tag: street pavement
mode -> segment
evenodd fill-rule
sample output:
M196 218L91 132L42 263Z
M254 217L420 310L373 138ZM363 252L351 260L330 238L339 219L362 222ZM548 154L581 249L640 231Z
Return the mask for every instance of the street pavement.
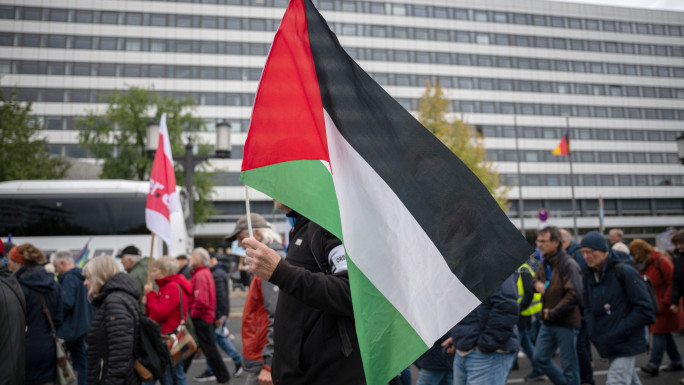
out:
M231 292L231 311L228 324L232 339L231 340L238 352L242 352L242 345L240 334L241 319L246 293L238 289ZM662 372L657 376L653 377L637 369L643 385L678 385L680 379L684 377L684 372ZM593 348L594 377L597 385L605 384L609 364L607 360L601 359ZM527 357L521 357L519 361L519 369L512 371L508 379L507 384L517 384L524 383L524 377L531 372L531 366ZM193 385L202 384L214 385L215 381L202 382L196 381L194 377L199 376L205 369L206 361L203 356L193 361L188 374L188 383ZM684 355L684 336L675 332L674 336L680 352ZM235 369L233 362L222 350L222 355L230 373L234 373ZM245 385L245 373L237 377L233 376L231 380L231 385ZM649 356L642 353L637 360L637 367L644 365L648 362ZM412 376L412 384L415 384L418 372L417 368L413 364L411 368ZM551 385L550 380L532 382L529 384ZM661 368L669 365L669 359L666 353ZM554 361L559 362L558 356Z

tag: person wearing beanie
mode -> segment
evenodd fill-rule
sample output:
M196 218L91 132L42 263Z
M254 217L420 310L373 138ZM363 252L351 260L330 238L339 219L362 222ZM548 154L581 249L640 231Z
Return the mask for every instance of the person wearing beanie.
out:
M610 361L610 365L606 383L611 384L640 384L635 366L637 356L648 349L648 341L644 332L644 327L655 322L655 314L648 289L636 270L629 264L629 260L609 250L606 240L600 233L593 231L584 236L580 244L580 249L587 265L583 273L584 291L583 295L584 315L590 339L598 351L601 357Z
M18 281L23 291L26 305L25 385L42 384L54 381L56 374L56 350L52 329L43 310L42 300L44 301L55 329L59 328L62 322L61 286L54 280L54 275L46 272L43 266L47 261L43 252L30 243L14 246L9 252L9 269Z

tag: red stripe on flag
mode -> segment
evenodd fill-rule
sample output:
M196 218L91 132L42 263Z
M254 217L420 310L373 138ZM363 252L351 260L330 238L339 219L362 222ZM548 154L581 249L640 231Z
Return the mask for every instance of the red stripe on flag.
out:
M256 96L243 156L242 171L293 160L323 160L329 163L329 159L320 91L311 52L307 24L303 1L291 1L274 39L264 70Z

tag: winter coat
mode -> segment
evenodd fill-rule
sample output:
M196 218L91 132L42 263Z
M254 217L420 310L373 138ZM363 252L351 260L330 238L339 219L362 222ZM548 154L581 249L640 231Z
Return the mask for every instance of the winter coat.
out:
M602 358L630 357L646 352L648 343L643 327L655 321L650 296L645 284L636 270L630 265L621 260L611 251L603 265L600 277L596 280L594 271L588 268L583 271L584 289L583 299L584 307L584 315L589 336ZM621 282L616 273L617 262L622 262L622 275L625 281Z
M340 384L351 385L366 384L355 327L347 269L341 265L345 261L343 255L341 260L330 261L331 252L339 250L341 241L310 220L292 211L287 216L296 220L290 236L287 258L279 262L269 281L280 288L274 326L274 352L272 374L274 384L302 385L317 384L335 385ZM348 345L349 351L343 348Z
M87 333L93 318L94 309L88 300L87 288L84 284L85 279L80 268L75 267L58 277L61 288L61 299L63 310L63 322L61 326L57 331L58 336L66 341L73 341Z
M219 263L212 267L211 271L215 286L216 304L215 315L216 319L223 317L227 317L229 314L230 308L229 289L228 266L222 263Z
M7 272L0 272L0 347L6 348L0 348L0 384L5 385L17 385L24 384L25 374L26 334L26 305L25 298L20 285L16 278Z
M548 286L542 296L542 315L545 309L549 309L549 320L542 320L546 324L558 326L573 327L580 326L581 322L580 310L582 295L582 279L580 270L576 261L562 250L559 250L556 254L546 257L539 267L533 281L533 286L537 282L545 283L547 279L546 275L547 271L545 267L549 266L551 273L550 281Z
M671 299L673 270L673 265L671 261L658 252L654 250L648 259L645 269L641 272L641 276L646 275L653 285L658 302L658 312L656 315L656 322L649 327L651 333L657 334L673 332L681 329L682 322L682 310L680 307L677 312L670 311L669 307Z
M191 279L191 268L189 264L186 264L184 267L179 270L178 274L185 276L188 281Z
M571 240L570 244L566 250L565 250L568 255L574 258L574 259L578 264L580 268L580 271L584 271L588 267L585 260L581 253L580 245L575 242Z
M670 304L680 306L680 299L684 297L684 255L675 249L674 254L673 262L672 289Z
M517 274L512 274L489 297L455 326L451 331L454 346L457 350L466 351L476 348L481 352L486 354L498 351L517 352L520 347L517 329L517 324L519 313L519 307L517 301Z
M209 323L213 324L215 319L216 299L215 285L212 274L207 267L200 265L192 270L191 284L192 290L192 295L189 301L190 317L196 319L201 319Z
M180 293L182 290L183 300L183 306L185 314L183 317L184 320L187 316L189 301L192 294L191 284L183 275L175 274L156 280L158 287L158 292L151 291L146 294L146 310L145 314L151 319L161 325L161 330L163 334L169 333L175 331L181 321L180 298Z
M454 354L446 354L441 344L443 342L449 337L450 333L448 332L434 343L432 347L417 359L415 365L422 370L425 369L433 371L438 371L449 372L453 371L453 364Z
M139 342L137 336L139 325L139 314L137 310L140 295L133 280L124 271L116 274L104 283L99 293L92 301L95 308L94 318L86 338L88 349L87 353L88 365L88 385L122 385L141 384L134 370L135 355Z
M127 272L130 277L133 280L138 291L138 293L144 293L144 287L147 283L147 279L149 264L149 258L146 257L141 259ZM145 308L141 301L139 305L141 312L145 312ZM153 288L155 291L158 289L155 283L153 281Z
M26 302L27 315L26 322L27 326L26 333L26 359L25 363L26 385L39 384L50 381L54 381L56 374L56 351L53 333L43 310L39 295L43 295L54 325L57 330L62 324L62 307L60 299L61 293L60 286L54 279L54 275L46 272L42 265L24 265L14 274L22 287Z

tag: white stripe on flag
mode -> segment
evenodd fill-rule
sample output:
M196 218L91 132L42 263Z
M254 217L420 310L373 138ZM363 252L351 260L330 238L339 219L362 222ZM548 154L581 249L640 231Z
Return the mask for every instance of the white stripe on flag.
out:
M422 339L429 346L481 303L457 278L450 270L444 259L431 240L394 192L375 171L351 146L340 134L327 112L324 111L329 152L335 188L339 205L344 243L349 256L355 264L375 286L404 317Z
M169 220L162 214L157 211L149 209L145 209L146 221L146 225L148 229L152 232L156 234L166 242L168 246L170 246L172 237L172 231Z

